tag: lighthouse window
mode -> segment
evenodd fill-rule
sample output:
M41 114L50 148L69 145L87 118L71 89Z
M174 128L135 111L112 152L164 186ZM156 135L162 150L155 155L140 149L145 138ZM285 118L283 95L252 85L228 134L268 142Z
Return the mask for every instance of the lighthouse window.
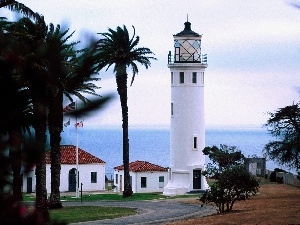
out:
M171 114L173 117L173 103L171 103Z
M171 72L171 84L173 84L173 72Z
M184 83L184 72L180 72L180 83Z
M193 72L192 75L192 83L197 83L197 72Z
M194 150L197 150L197 138L195 135L193 138L193 146Z

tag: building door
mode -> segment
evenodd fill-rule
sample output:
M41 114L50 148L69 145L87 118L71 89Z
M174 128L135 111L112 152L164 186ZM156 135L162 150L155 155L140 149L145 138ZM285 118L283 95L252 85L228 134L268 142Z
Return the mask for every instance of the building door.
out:
M70 170L69 173L69 188L68 188L70 192L75 192L76 190L76 169L74 168Z
M27 193L32 193L32 177L27 177Z
M120 175L120 181L119 190L121 193L123 189L122 184L123 184L122 175Z
M193 189L201 189L201 170L193 170Z

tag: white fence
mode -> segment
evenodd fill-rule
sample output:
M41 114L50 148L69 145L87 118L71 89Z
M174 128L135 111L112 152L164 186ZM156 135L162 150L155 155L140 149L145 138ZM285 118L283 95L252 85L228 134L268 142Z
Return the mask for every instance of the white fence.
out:
M298 176L291 173L280 172L276 172L276 177L282 177L283 179L283 183L286 184L294 186L300 187L300 180L296 177Z

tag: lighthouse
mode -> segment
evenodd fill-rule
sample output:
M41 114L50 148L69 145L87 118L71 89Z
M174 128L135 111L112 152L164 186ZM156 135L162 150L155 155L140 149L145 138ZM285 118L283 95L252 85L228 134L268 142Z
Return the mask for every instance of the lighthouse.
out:
M168 196L177 195L204 190L208 187L205 177L201 174L205 167L205 157L202 151L205 146L204 102L204 84L205 70L207 67L207 55L201 54L201 37L203 36L191 30L191 22L184 22L184 30L174 35L174 51L173 55L169 51L168 60L168 68L170 68L171 98L171 111L170 134L170 158L168 182L164 189L163 194Z

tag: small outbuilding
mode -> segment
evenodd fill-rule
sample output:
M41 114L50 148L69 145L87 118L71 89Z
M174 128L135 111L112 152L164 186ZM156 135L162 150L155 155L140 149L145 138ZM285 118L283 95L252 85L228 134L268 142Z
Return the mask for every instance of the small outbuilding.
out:
M168 168L153 164L149 162L145 161L134 161L129 164L130 176L130 180L132 187L133 194L134 193L160 192L162 192L167 182ZM124 191L124 167L125 166L121 165L114 168L114 180L115 192L120 192Z
M83 184L83 191L101 191L105 190L105 169L106 163L99 158L87 152L80 148L78 148L78 154L79 188L81 183ZM72 145L61 145L61 165L60 188L60 192L76 192L76 146ZM36 184L35 167L31 172L23 176L23 192L31 193L36 191ZM49 194L51 190L51 166L50 151L46 151L46 189Z
M264 158L245 158L244 161L245 166L252 175L260 177L264 177L266 173L266 159Z

